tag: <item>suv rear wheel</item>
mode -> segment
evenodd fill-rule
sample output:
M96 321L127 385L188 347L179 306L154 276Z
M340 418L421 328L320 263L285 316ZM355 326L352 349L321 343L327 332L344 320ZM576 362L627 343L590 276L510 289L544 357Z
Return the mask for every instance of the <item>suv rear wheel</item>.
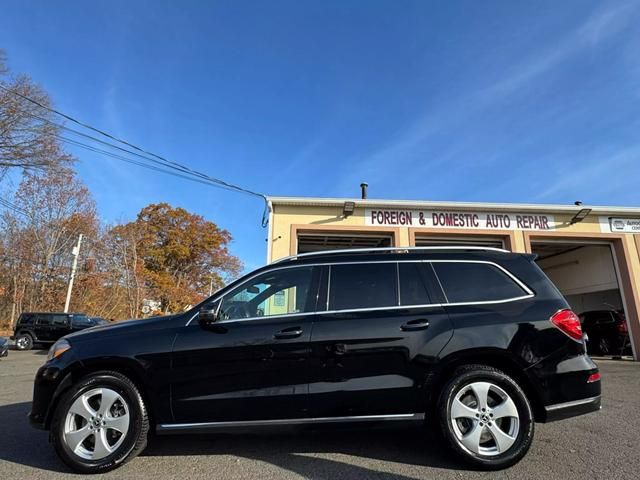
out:
M532 442L534 433L534 421L531 406L523 391L513 379L504 373L494 368L482 365L471 365L458 369L441 393L437 409L442 433L453 451L469 463L479 468L490 470L506 468L518 462L527 452Z
M33 339L30 334L26 333L21 333L16 337L15 342L16 348L23 351L30 350L34 345Z
M84 378L70 389L61 400L55 412L51 427L51 438L57 453L64 462L75 471L83 473L95 473L109 471L133 458L145 448L149 426L149 421L144 402L136 386L126 377L118 373L105 371L96 373Z

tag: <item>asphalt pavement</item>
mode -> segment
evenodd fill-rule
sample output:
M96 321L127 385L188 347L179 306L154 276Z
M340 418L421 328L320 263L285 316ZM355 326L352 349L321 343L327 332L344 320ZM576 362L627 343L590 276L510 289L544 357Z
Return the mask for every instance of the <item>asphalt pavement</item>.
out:
M99 477L118 479L139 478L158 480L178 478L239 479L381 479L385 480L498 478L503 479L640 479L640 363L626 361L598 360L603 376L603 408L600 412L549 424L537 424L533 446L526 457L514 467L498 472L470 471L453 459L437 440L423 429L369 428L350 429L330 427L312 430L282 430L265 432L187 436L154 437L144 453L121 468ZM48 433L31 428L26 417L30 407L33 377L38 367L45 361L46 350L26 352L11 351L8 358L0 359L0 479L47 479L77 477L60 462L48 442Z

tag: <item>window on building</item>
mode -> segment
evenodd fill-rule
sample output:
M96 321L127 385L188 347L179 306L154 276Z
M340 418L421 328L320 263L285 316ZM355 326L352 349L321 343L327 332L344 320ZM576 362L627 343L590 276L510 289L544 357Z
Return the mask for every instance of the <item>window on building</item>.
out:
M384 307L397 305L396 263L372 263L370 264L348 264L331 266L329 285L329 310L337 310Z
M448 263L433 262L433 266L449 303L455 303L505 300L523 296L527 293L509 276L500 269L492 265L480 263Z
M419 263L399 263L400 299L400 304L408 306L413 305L420 305L433 303L429 294L428 285L427 268L431 268L429 264Z
M310 295L310 291L314 269L313 267L301 267L276 270L262 274L241 285L225 296L220 307L220 318L226 320L309 312L315 309L315 296Z

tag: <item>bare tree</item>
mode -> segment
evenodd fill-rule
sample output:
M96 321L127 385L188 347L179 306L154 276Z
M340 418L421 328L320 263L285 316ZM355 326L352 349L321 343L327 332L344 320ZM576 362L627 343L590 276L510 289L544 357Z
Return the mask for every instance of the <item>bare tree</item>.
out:
M52 123L55 119L51 113L26 99L30 98L46 106L50 106L50 100L47 94L28 77L24 75L12 76L6 65L4 52L0 51L0 108L0 179L8 168L14 167L26 169L44 169L61 165L72 161L72 157L63 153L58 138L60 127Z

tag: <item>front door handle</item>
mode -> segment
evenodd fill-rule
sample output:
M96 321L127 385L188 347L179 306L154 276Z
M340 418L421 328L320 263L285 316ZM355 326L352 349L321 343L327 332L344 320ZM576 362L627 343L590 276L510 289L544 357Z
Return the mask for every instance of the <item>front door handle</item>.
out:
M401 326L401 330L406 331L412 331L423 330L429 327L429 321L426 319L415 319L417 320L412 320L406 323Z
M274 334L274 339L290 339L299 337L302 335L303 331L301 327L291 327L282 330Z

